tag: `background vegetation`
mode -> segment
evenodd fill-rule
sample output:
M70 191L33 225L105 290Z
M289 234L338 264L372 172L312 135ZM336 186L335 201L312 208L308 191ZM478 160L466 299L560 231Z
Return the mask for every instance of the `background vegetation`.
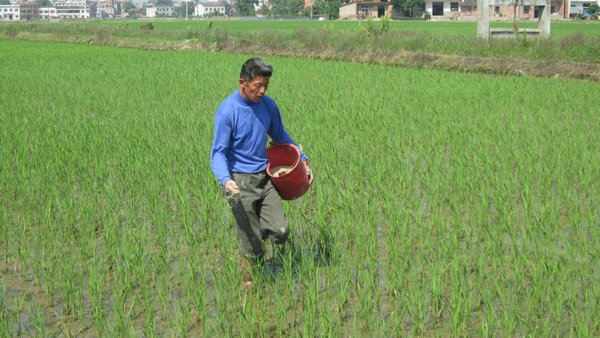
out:
M357 31L360 25L366 21L337 21L257 19L251 20L229 19L215 19L213 20L157 20L151 21L157 30L167 30L206 29L208 21L212 21L213 28L226 31L235 34L243 32L251 32L276 31L284 33L292 33L301 29L314 30ZM444 22L410 21L390 21L389 26L391 31L425 31L434 34L452 35L476 36L476 22L454 22L448 21ZM590 39L598 37L598 27L600 23L594 22L568 21L554 21L552 25L552 36L558 38L579 33ZM135 29L148 22L144 20L98 20L77 23L81 26L106 26L123 28L126 22L126 27ZM537 22L525 21L517 21L518 27L529 28L537 27ZM490 22L491 27L510 28L514 24L510 22Z

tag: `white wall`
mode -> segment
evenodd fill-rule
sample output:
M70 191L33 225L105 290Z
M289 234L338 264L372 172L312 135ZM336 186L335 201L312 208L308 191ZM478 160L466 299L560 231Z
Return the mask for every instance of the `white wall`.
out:
M60 19L90 19L90 14L89 7L56 7L57 17Z
M194 16L202 16L213 13L218 12L224 15L225 13L225 7L223 6L211 6L204 4L201 3L197 5L196 4L194 12Z
M156 8L154 7L147 7L146 10L146 17L151 18L156 17Z
M39 18L42 20L47 20L56 19L58 18L57 11L55 7L40 7L39 10Z
M443 16L450 16L454 15L454 13L460 11L461 2L460 0L444 1L440 1L436 0L436 1L429 0L425 2L425 9L429 14L433 15L433 2L443 2ZM451 3L454 2L458 3L458 7L456 11L456 12L451 11Z
M19 5L0 5L0 20L15 21L21 20L20 19L20 12Z

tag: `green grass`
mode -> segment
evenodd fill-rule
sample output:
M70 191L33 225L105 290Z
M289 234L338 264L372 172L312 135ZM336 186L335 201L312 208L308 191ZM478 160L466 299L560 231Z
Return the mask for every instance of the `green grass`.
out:
M215 29L222 29L233 32L257 32L267 30L272 30L290 33L302 29L332 29L346 31L358 31L360 23L356 21L327 21L305 20L256 20L214 19L211 26ZM477 22L440 22L418 21L390 21L390 30L426 31L435 34L455 34L475 37L477 30ZM571 22L553 21L551 28L553 36L558 37L580 33L586 36L598 36L600 23L581 22L575 21ZM157 20L151 21L155 29L166 30L205 29L210 20L173 20L165 21ZM124 21L92 21L82 24L97 26L112 26ZM537 22L523 21L517 21L519 27L533 28L538 26ZM149 21L127 20L128 25L135 28L145 25ZM490 26L508 28L512 27L512 22L492 22Z
M236 89L240 66L249 56L188 51L145 51L110 47L0 40L1 76L8 81L0 82L0 329L3 335L142 335L205 336L338 335L371 336L425 335L430 336L545 336L568 335L595 336L600 335L599 240L600 207L600 106L592 104L598 88L594 82L482 75L274 57L267 58L275 70L268 94L278 102L288 131L305 149L317 178L303 199L284 203L293 228L290 242L258 274L265 286L254 299L242 294L233 220L209 165L214 113L222 99Z

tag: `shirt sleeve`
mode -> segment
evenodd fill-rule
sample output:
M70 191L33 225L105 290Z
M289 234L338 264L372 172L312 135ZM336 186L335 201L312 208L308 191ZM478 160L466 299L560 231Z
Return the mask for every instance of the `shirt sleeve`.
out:
M272 114L271 124L269 132L269 136L274 140L279 143L291 143L295 145L300 150L302 162L307 160L306 155L294 141L287 132L284 128L280 112L277 105L272 100L268 106Z
M219 107L215 116L215 129L211 153L211 168L221 185L224 185L227 180L231 179L229 171L227 155L230 143L232 131L232 122L228 115L224 113L223 107Z

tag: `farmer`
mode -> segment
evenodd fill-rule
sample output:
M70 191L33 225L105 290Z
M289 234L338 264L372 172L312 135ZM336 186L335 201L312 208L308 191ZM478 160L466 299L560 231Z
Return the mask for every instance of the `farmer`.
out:
M251 270L263 256L263 240L269 238L272 243L284 244L289 235L289 222L282 205L281 199L266 173L267 163L266 151L267 135L271 137L273 143L295 143L284 128L279 110L274 100L265 95L272 72L272 66L259 58L253 58L246 61L242 66L239 82L241 87L223 101L216 112L214 136L211 153L211 168L222 186L223 193L227 197L235 219L240 240L239 250L243 275L242 282L244 287L253 288ZM309 176L312 175L305 154L301 152L302 165L306 166Z

